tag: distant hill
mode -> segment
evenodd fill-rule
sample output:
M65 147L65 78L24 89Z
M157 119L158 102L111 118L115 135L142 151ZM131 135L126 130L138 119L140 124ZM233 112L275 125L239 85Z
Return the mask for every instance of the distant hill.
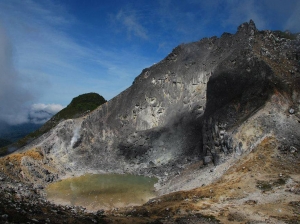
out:
M15 125L9 125L3 122L0 122L0 148L11 144L23 138L30 133L35 131L42 126L42 124L28 123L21 124Z
M12 143L11 141L4 139L0 139L0 147L3 147L8 145Z
M0 132L0 139L4 139L10 141L8 142L13 142L17 141L32 132L36 130L42 126L42 124L27 123L16 125L2 125L2 122L1 125L3 127Z
M35 126L35 129L30 128L32 127L27 126L27 133L25 134L26 128L25 126L18 130L16 130L16 133L11 133L11 136L19 136L19 138L12 138L6 135L6 136L3 140L3 145L0 145L1 149L0 150L0 156L8 153L9 152L14 151L19 148L27 144L50 130L54 127L61 121L63 120L77 118L83 116L96 108L107 101L100 95L96 93L87 93L78 96L72 99L71 103L65 108L60 111L56 114L48 121L44 125L40 126ZM16 141L12 144L9 145L6 143ZM19 131L22 130L23 135L20 135Z
M96 93L87 93L78 96L72 99L71 103L65 108L63 109L54 116L51 120L52 121L56 121L56 122L61 120L64 119L76 118L81 116L95 109L102 104L106 102L106 101L103 97Z

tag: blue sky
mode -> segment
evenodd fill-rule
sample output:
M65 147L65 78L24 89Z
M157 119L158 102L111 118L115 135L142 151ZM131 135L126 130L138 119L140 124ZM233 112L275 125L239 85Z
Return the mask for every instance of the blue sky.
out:
M0 0L0 76L0 100L3 106L0 110L0 119L16 123L27 122L28 114L34 114L32 110L42 109L54 112L67 105L73 97L89 92L97 92L108 100L112 98L131 85L135 77L145 68L160 61L179 44L198 40L204 37L219 36L224 32L235 33L238 25L253 19L258 29L287 30L294 32L300 32L300 0L227 0L213 0L209 1L195 0L113 0L109 1L87 0Z

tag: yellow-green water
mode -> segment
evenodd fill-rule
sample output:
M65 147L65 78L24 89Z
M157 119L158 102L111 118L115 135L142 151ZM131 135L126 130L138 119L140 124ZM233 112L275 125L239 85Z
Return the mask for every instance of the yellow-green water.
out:
M46 189L47 197L49 201L60 204L82 206L87 208L88 210L93 211L101 209L110 209L116 207L120 207L134 205L140 205L146 202L150 199L156 196L154 185L158 179L141 176L112 174L87 174L82 176L62 180L62 181L50 184Z

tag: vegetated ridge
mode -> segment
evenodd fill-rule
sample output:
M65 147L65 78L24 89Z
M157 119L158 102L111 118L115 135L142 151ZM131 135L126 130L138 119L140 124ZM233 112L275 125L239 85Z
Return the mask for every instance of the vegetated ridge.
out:
M22 215L27 219L34 218L41 222L45 216L52 222L58 222L48 211L55 206L43 201L43 189L47 184L72 175L80 175L88 172L97 173L129 173L156 177L160 179L156 187L159 196L142 206L115 209L94 213L86 213L79 207L70 207L76 211L75 215L89 222L130 223L299 223L300 177L300 35L287 32L263 30L259 31L252 20L239 26L235 34L224 33L221 37L205 38L199 41L178 46L162 61L144 70L134 81L133 85L109 101L85 116L60 122L51 130L16 152L0 159L1 176L4 181L4 193L12 185L33 186L41 199L38 205L48 210L38 214L32 213ZM71 217L68 208L56 206L57 211L67 210L66 217ZM28 200L19 190L15 190L23 199ZM8 202L15 194L5 197ZM14 222L10 214L6 219ZM6 215L11 210L5 209Z
M0 149L0 155L4 155L9 152L14 151L19 148L22 147L35 139L39 137L43 134L48 132L60 122L67 119L74 119L87 114L94 110L99 106L106 102L106 101L103 97L96 93L85 93L87 94L82 94L72 99L71 103L66 107L60 111L56 114L48 121L37 130L27 135L23 138L12 144L6 144L10 142L8 142L4 145L5 147Z

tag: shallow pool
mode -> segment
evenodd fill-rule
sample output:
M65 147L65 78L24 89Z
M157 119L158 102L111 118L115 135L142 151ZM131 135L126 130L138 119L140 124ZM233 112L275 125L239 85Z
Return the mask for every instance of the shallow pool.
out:
M71 205L82 206L91 211L102 209L108 209L133 205L140 205L146 202L150 199L156 196L154 185L158 179L141 176L113 174L87 174L83 176L65 179L61 181L50 184L46 189L47 199L57 204Z

